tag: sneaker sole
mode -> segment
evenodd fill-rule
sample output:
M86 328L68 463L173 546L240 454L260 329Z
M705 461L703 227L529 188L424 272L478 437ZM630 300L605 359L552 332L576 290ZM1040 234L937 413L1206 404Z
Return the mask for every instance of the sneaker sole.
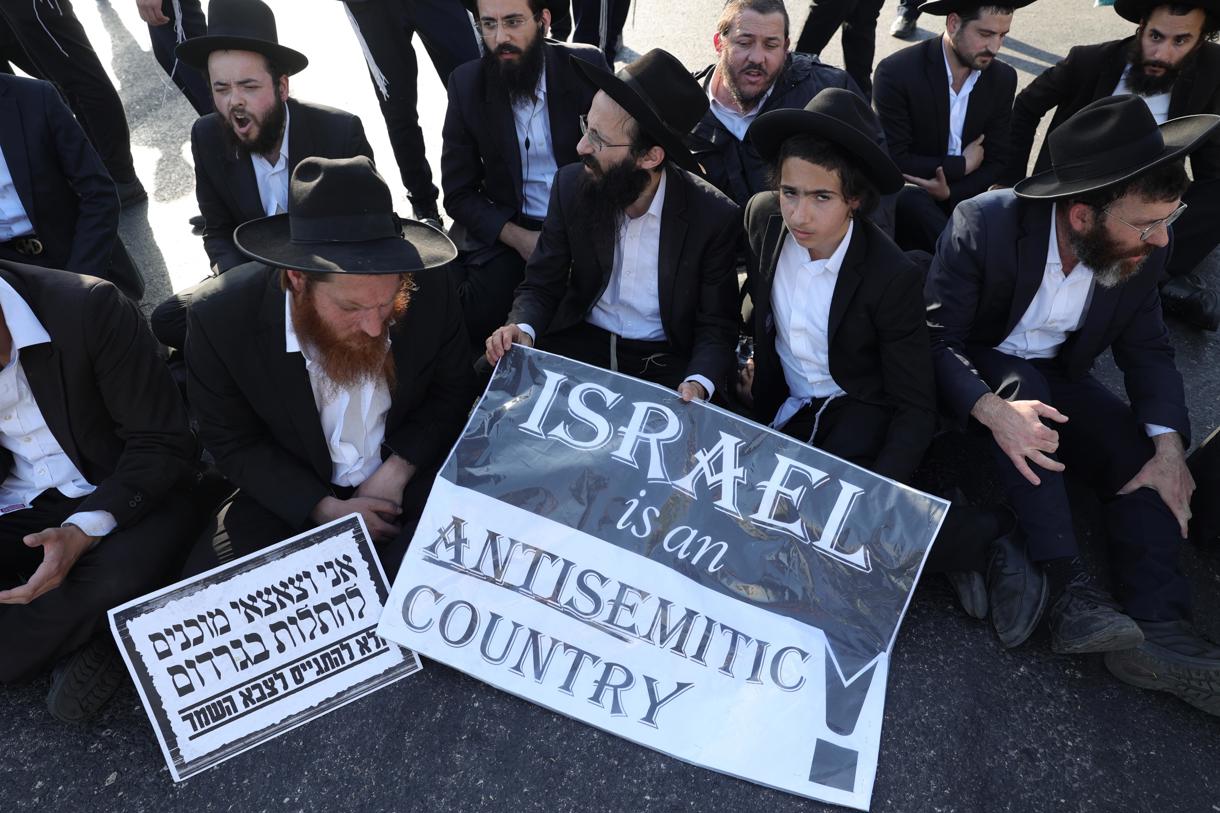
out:
M80 722L96 714L110 699L121 685L125 670L118 652L111 646L100 646L90 643L71 659L65 671L53 684L47 698L48 709L52 716L63 722L73 723Z
M1133 650L1128 652L1108 654L1105 658L1105 666L1116 678L1128 684L1139 688L1170 693L1193 706L1209 714L1220 716L1220 673L1216 669L1196 668L1170 665L1139 650Z
M1130 628L1119 632L1103 630L1092 636L1068 642L1059 641L1052 634L1051 650L1058 654L1077 654L1100 653L1134 649L1144 642L1144 635L1133 622Z

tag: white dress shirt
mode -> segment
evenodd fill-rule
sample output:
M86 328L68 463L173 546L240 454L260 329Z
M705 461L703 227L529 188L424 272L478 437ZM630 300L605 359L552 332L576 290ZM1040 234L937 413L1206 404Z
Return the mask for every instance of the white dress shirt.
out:
M774 83L750 111L741 112L723 104L716 98L716 89L718 84L724 81L718 69L713 71L708 81L706 89L712 113L738 141L743 141L749 127L761 112L774 87Z
M289 167L289 144L290 114L285 104L285 119L284 130L277 162L273 166L261 154L251 153L250 156L263 209L267 217L288 211L288 193L290 176Z
M320 363L313 360L299 341L292 322L290 292L285 292L285 349L287 353L299 352L303 355L322 429L332 463L331 483L355 488L365 481L381 464L380 448L384 439L386 416L391 404L391 396L384 378L378 377L376 382L366 381L353 388L340 387L327 376Z
M1158 124L1164 124L1169 118L1170 92L1140 96L1143 100ZM1132 66L1128 63L1112 95L1135 95L1128 85L1128 76Z
M19 236L33 233L33 226L17 192L11 172L1 148L0 150L0 242L5 242Z
M1006 354L1026 359L1045 359L1055 357L1070 334L1078 330L1084 323L1092 299L1094 287L1094 271L1079 263L1065 276L1058 246L1057 225L1057 203L1052 207L1049 242L1043 278L1033 299L1011 333L996 349ZM1170 428L1147 423L1144 428L1149 436L1175 431Z
M96 489L79 471L51 432L31 390L20 359L21 350L35 345L51 343L50 336L23 298L4 280L0 278L0 306L12 339L12 353L0 373L0 444L12 454L12 467L0 487L0 514L30 505L43 492L56 489L66 497L77 498L89 495ZM106 511L87 511L72 514L63 523L77 526L89 536L102 537L113 531L117 523L112 514Z
M854 232L854 222L849 222L847 232L829 258L822 260L810 260L808 250L800 246L790 233L784 240L772 285L772 306L776 335L776 347L790 395L781 406L771 424L775 428L781 428L802 408L816 398L837 397L845 393L830 374L828 327L831 303L838 275Z
M980 70L972 70L963 84L960 91L953 91L953 73L949 60L947 51L942 40L942 49L948 81L949 118L947 155L959 156L963 154L962 134L968 107L969 97L981 74Z
M552 182L558 169L554 156L547 103L546 67L541 72L532 102L519 102L512 107L522 170L522 211L524 215L540 220L545 219L548 208Z

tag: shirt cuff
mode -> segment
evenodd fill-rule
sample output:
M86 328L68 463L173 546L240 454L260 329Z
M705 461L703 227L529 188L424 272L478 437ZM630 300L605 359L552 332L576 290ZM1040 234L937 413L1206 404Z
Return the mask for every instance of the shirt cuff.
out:
M1148 437L1154 437L1158 435L1169 433L1178 431L1171 428L1160 425L1148 423L1149 424L1145 424L1145 430Z
M528 335L532 342L536 344L537 340L536 333L533 327L529 324L519 323L517 326L520 330Z
M99 538L106 536L116 528L117 522L111 513L107 511L97 510L76 513L68 517L60 526L74 525L79 528L88 536Z
M701 375L696 374L687 377L684 381L698 383L703 387L707 393L707 400L710 400L715 391L715 387L709 379Z

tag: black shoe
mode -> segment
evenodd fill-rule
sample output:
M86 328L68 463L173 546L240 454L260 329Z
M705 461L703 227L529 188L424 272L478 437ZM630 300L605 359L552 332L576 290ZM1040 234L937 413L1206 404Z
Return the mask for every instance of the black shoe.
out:
M1164 314L1172 316L1196 328L1215 332L1220 326L1220 295L1204 287L1197 275L1192 273L1172 278L1161 287L1160 294Z
M1120 610L1116 602L1087 575L1082 573L1064 586L1048 612L1052 651L1061 654L1076 654L1130 649L1142 643L1143 635L1138 625Z
M107 631L96 636L60 664L53 672L52 683L47 698L47 706L53 717L64 722L81 722L95 715L107 703L122 684L126 671L122 658Z
M192 232L198 234L202 233L206 227L206 219L201 215L196 215L188 219L192 228Z
M893 21L890 28L890 35L896 38L904 40L910 39L914 34L916 30L916 20L899 14Z
M980 620L987 618L988 608L988 599L986 583L983 574L973 571L957 571L944 573L953 588L963 609L967 615Z
M1017 530L996 539L987 574L987 589L992 625L1005 648L1013 648L1027 640L1037 626L1047 605L1049 591L1045 574L1040 567L1029 558L1024 538Z
M1107 653L1104 664L1114 676L1126 683L1140 688L1171 693L1188 703L1210 714L1220 716L1220 648L1198 635L1188 621L1169 621L1165 622L1139 622L1145 641L1136 648Z
M130 181L120 182L116 182L116 187L118 192L121 208L127 208L136 204L147 200L148 196L146 191L138 178L134 178Z

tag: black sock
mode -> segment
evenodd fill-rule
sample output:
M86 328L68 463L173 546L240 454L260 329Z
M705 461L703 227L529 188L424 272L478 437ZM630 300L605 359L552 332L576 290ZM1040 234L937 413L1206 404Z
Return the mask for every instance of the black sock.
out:
M1069 583L1081 578L1088 579L1088 574L1081 559L1077 556L1063 557L1042 561L1041 564L1048 579L1049 592L1052 598L1057 597Z

